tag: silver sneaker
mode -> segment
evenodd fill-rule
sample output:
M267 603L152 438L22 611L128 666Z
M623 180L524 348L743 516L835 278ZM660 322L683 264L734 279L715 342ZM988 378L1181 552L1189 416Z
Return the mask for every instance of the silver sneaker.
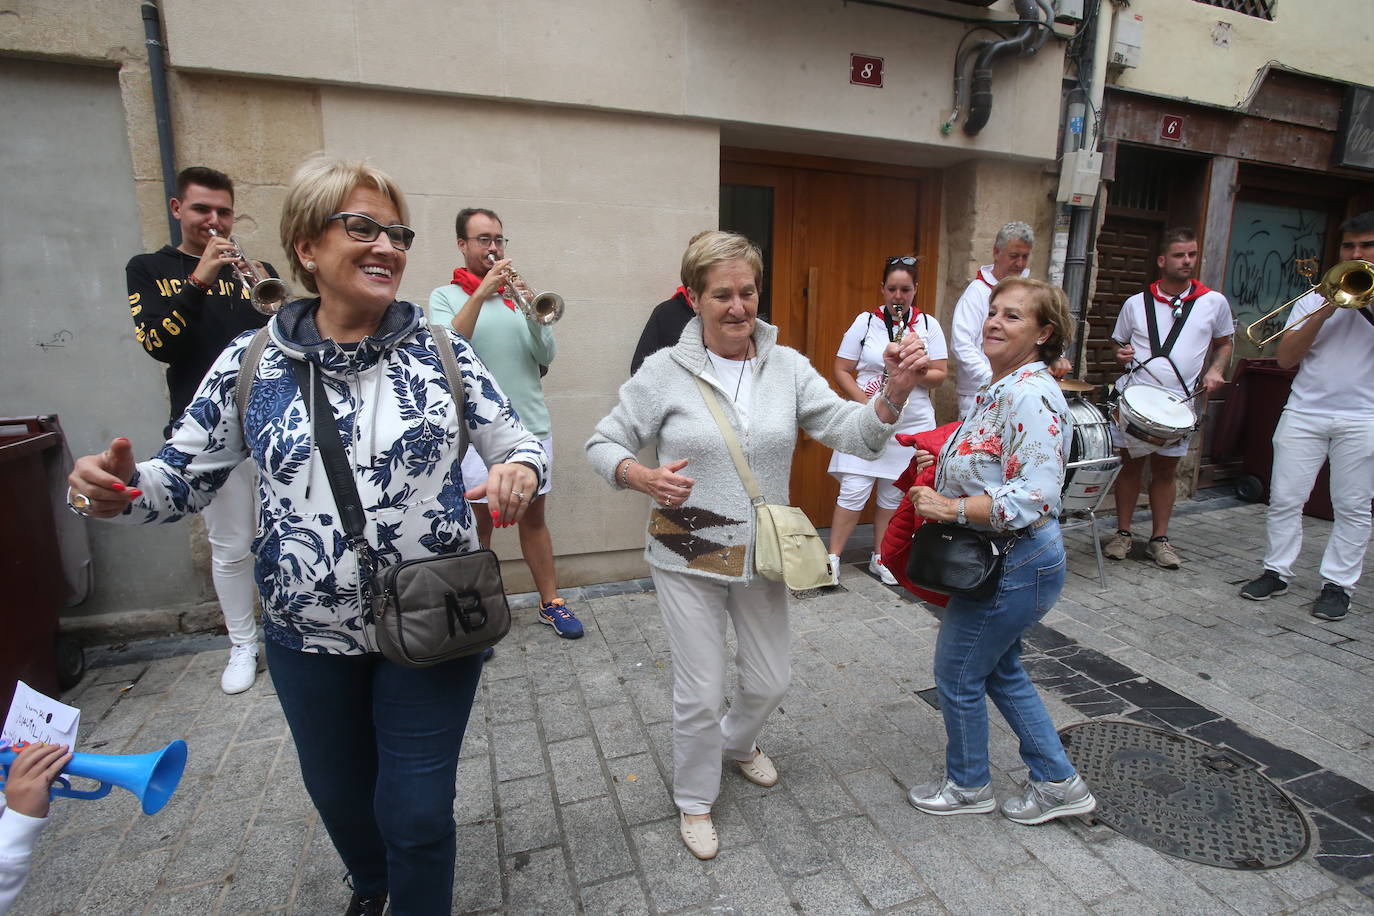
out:
M1097 801L1082 778L1076 772L1071 778L1058 782L1028 780L1023 792L1019 797L1006 799L1001 806L1001 814L1018 823L1029 825L1038 825L1057 818L1090 813L1097 808Z
M909 790L908 800L911 805L923 812L936 815L979 814L992 812L996 806L996 799L991 784L969 788L960 787L947 777Z

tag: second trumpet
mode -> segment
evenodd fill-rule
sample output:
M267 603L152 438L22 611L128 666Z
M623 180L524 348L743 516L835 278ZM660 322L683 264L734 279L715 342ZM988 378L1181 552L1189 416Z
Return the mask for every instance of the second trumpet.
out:
M227 238L234 247L237 258L247 267L246 271L236 262L231 265L235 275L249 296L253 308L260 313L268 316L275 315L290 297L289 289L283 280L263 274L255 263L247 258L237 240L232 235ZM211 227L208 232L213 236L219 237L219 233Z
M518 273L509 267L505 270L506 288L506 295L515 302L527 319L543 326L549 326L559 321L563 316L565 309L565 302L562 296L552 291L547 291L529 296L516 285L520 278ZM495 253L490 251L486 257L493 265L497 260Z

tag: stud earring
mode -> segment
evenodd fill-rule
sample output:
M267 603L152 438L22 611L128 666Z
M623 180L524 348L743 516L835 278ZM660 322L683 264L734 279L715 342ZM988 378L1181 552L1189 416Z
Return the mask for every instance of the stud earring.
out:
M310 272L314 272L317 268L317 264L312 260L307 260L304 265L305 269Z

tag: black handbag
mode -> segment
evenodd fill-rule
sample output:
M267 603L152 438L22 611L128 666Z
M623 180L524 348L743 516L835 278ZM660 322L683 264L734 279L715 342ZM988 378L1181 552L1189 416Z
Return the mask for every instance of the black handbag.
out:
M357 555L361 595L373 610L378 646L386 659L403 666L419 669L479 652L499 642L508 632L512 621L496 555L487 549L461 554L436 555L402 561L375 572L374 553L365 536L365 519L356 485L320 375L313 375L315 415L311 417L315 442L320 452L348 542ZM465 452L464 390L450 339L441 331L432 335L456 404L460 430L457 454ZM292 362L302 393L312 384L308 367L303 362Z
M927 521L916 530L908 555L907 576L915 584L931 591L983 600L993 598L1000 583L1004 557L1016 539L1000 544L985 532L952 523Z

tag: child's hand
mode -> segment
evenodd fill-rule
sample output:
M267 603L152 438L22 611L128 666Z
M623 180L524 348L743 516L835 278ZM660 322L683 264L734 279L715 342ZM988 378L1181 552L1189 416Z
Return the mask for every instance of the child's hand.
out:
M9 769L5 790L6 804L12 811L36 818L44 818L48 815L50 800L50 789L54 780L71 760L72 755L66 745L30 745L19 750Z

